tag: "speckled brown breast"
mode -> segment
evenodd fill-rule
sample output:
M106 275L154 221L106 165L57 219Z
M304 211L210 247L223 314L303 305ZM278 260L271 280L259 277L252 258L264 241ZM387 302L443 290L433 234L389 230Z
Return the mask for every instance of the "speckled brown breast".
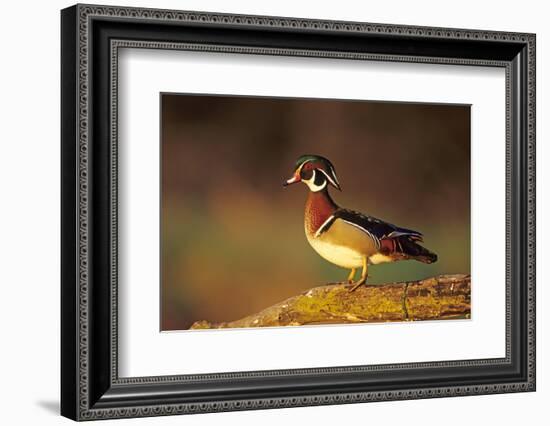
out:
M326 191L321 191L317 192L309 192L305 209L305 230L308 235L313 235L319 228L334 212L338 208Z

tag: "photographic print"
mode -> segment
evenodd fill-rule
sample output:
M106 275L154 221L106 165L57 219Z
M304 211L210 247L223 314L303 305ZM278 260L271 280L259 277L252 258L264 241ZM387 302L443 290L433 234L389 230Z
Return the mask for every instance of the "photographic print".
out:
M161 93L161 331L224 328L272 327L429 320L462 320L470 318L470 105L383 102L346 100L234 96Z

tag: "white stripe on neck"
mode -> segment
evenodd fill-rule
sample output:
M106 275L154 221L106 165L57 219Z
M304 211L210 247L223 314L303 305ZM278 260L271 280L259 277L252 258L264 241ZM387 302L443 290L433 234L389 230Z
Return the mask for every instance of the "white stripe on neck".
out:
M306 180L302 179L302 183L303 182L309 187L310 191L314 192L318 192L325 188L327 184L327 180L326 179L324 180L322 185L316 185L315 182L315 178L317 169L314 169L313 172L312 177L308 180Z

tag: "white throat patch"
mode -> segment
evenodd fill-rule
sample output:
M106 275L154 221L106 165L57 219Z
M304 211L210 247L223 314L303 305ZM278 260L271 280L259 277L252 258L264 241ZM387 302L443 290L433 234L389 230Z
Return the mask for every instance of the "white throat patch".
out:
M314 169L313 172L312 177L308 180L302 179L302 183L303 182L309 187L310 191L315 192L317 192L325 188L327 184L327 180L326 179L324 180L322 185L319 185L319 186L315 184L316 171L318 170Z

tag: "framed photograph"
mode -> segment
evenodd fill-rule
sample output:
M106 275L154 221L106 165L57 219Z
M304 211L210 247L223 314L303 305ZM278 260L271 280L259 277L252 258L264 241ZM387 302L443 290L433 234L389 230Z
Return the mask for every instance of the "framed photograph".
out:
M535 35L502 32L84 5L77 5L61 11L62 85L62 342L61 413L74 420L86 420L529 391L535 391Z

